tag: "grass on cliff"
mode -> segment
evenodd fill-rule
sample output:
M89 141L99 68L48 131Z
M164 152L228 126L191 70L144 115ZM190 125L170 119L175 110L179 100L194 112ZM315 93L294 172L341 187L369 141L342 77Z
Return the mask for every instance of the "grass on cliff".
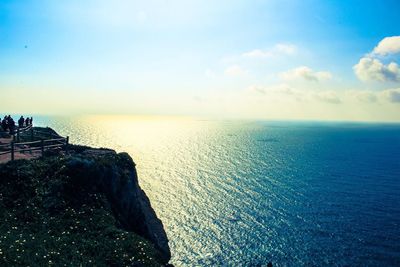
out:
M93 186L85 182L85 175L74 169L68 163L68 157L54 156L31 161L21 160L0 165L0 266L45 266L49 265L60 266L159 266L158 252L150 242L133 233L122 230L114 217L106 197Z

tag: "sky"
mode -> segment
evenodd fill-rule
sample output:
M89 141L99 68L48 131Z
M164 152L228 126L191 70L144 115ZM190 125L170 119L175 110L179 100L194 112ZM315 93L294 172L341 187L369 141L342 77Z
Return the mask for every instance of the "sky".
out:
M389 122L400 122L400 21L398 17L400 2L396 0L331 1L303 0L222 0L218 1L194 0L145 0L82 1L74 0L0 0L0 113L69 115L74 114L111 114L174 115L240 119L366 121Z

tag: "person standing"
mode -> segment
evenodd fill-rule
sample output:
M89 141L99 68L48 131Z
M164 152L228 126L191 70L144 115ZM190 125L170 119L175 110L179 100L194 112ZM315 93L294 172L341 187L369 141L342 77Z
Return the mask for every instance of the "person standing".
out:
M22 128L25 120L23 116L21 114L21 116L18 121L18 124L19 128Z
M7 121L7 116L5 116L1 123L1 125L3 129L3 131L6 131L8 129L7 126L8 122Z
M8 125L9 131L11 135L13 135L15 130L15 122L11 116L9 116Z

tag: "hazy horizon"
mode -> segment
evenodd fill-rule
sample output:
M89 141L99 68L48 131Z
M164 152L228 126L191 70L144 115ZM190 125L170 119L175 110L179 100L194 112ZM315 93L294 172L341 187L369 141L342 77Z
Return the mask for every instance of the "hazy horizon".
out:
M387 120L387 121L362 120L330 119L301 119L285 118L287 119L271 118L241 117L215 116L186 115L172 114L134 114L102 113L88 113L84 114L80 113L49 114L41 113L9 113L0 111L1 116L10 115L12 117L17 119L21 116L26 117L33 117L35 122L38 119L46 118L51 119L65 119L69 120L82 119L87 119L92 122L105 119L106 120L130 120L153 121L155 120L160 121L212 121L216 122L220 121L230 122L228 121L237 122L264 122L275 123L302 124L318 125L319 124L337 124L352 125L350 124L359 125L375 124L377 125L381 124L396 125L400 124L400 122Z
M197 1L84 1L23 1L8 0L0 2L0 95L2 113L57 115L114 114L180 116L220 119L388 122L400 122L400 25L397 12L400 7L398 1L345 1L246 1L242 0L213 2Z

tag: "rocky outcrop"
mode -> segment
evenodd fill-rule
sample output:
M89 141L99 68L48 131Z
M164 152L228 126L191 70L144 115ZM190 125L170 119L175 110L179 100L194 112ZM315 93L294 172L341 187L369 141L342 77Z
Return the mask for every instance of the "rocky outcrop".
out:
M110 202L112 210L124 229L129 231L133 231L151 241L160 250L163 262L168 262L171 256L167 237L161 221L157 217L146 194L139 186L135 164L131 158L127 153L122 153L116 154L113 150L95 149L87 149L82 152L80 159L85 161L72 160L68 163L80 169L88 174L96 170L93 178L97 180L94 183L99 185L99 187L106 195ZM97 159L101 159L102 164L97 164Z
M90 266L153 266L168 265L171 255L166 234L162 223L157 217L146 194L140 187L134 161L127 153L118 153L109 149L94 149L89 147L70 145L68 154L59 150L46 152L44 156L38 159L11 161L5 164L0 164L0 219L2 223L0 229L2 240L0 265L4 266L17 265L26 266L34 263L38 266L46 265L50 263L57 265ZM31 255L37 255L33 259Z

